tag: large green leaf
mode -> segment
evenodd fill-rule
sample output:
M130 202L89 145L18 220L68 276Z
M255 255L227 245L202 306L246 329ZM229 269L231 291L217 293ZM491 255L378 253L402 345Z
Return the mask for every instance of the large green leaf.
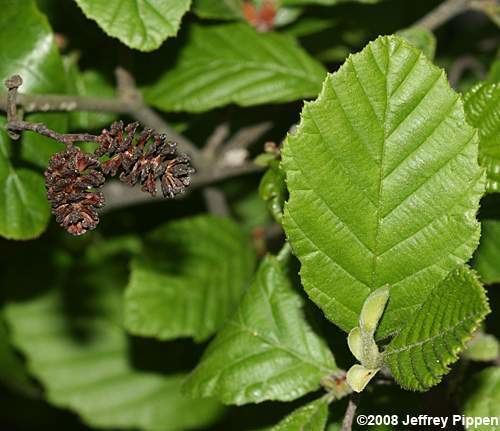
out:
M270 431L322 431L325 429L328 417L328 400L324 397L307 404L299 408L294 411L273 427L272 427Z
M152 232L148 237L142 254L133 260L130 282L125 295L125 323L128 330L135 334L166 339L189 336L201 341L212 335L223 323L236 306L252 274L254 257L248 238L236 224L230 220L208 216L203 216L169 223Z
M487 284L500 283L500 220L484 220L482 223L482 231L480 243L474 257L473 266L480 275L483 282Z
M15 0L5 0L2 4L2 12L0 16L0 52L2 53L0 63L0 82L2 86L0 91L3 91L3 81L14 73L22 76L24 82L21 90L26 93L36 93L40 94L55 93L64 93L66 89L66 77L62 62L54 42L52 32L45 16L37 10L35 1L29 0L20 2ZM24 159L44 168L51 154L61 149L62 145L54 141L31 132L25 132L21 144L21 152ZM65 132L67 125L67 114L35 114L28 116L28 120L35 122L43 122L49 127L61 132Z
M463 414L472 418L492 418L500 416L500 367L489 367L474 376L467 384L465 390L465 395L466 399L464 405ZM475 427L467 427L467 429L473 429L477 431L497 431L499 426L493 425L482 425Z
M332 321L347 332L356 326L362 305L369 293L385 285L390 285L390 300L377 331L377 338L381 339L398 331L411 314L419 308L430 292L452 269L468 260L478 243L480 226L475 217L484 187L483 173L477 162L477 139L475 130L466 123L461 99L450 87L442 70L432 65L422 53L399 37L379 37L360 53L350 57L338 72L327 77L318 100L305 105L298 130L287 138L282 155L290 197L285 209L284 227L295 253L301 262L301 278L306 291Z
M76 411L89 426L103 428L136 428L148 430L174 430L198 427L212 421L219 413L220 407L211 400L191 400L182 395L180 389L185 376L185 371L177 371L172 374L163 374L136 367L135 362L146 357L146 351L142 349L132 357L133 346L120 324L121 292L117 288L123 280L121 272L123 265L117 269L101 262L101 266L80 269L77 273L68 276L68 282L59 289L52 289L24 302L10 302L5 309L6 319L12 333L12 342L27 358L29 370L45 386L48 402Z
M479 150L480 164L486 169L487 177L486 187L488 192L500 192L500 82L495 83L481 83L475 86L465 94L464 101L465 111L469 122L479 130Z
M175 36L180 26L182 17L190 8L191 0L109 0L105 2L101 0L75 0L86 16L91 19L96 21L106 34L118 39L127 46L143 51L151 51L157 49L169 36Z
M255 281L245 294L235 315L230 319L207 349L200 363L187 380L185 387L189 394L196 397L214 396L229 404L255 403L270 400L286 401L295 399L319 387L321 378L337 371L334 360L324 341L316 335L306 320L302 311L303 300L293 289L279 261L274 257L268 256L263 260L257 273Z
M320 64L307 55L291 37L278 34L260 34L246 24L238 23L206 27L194 26L174 68L169 71L153 86L146 90L145 94L148 101L155 106L166 111L185 111L198 112L232 103L244 106L268 103L278 103L300 99L317 95L321 87L321 83L325 75L325 70Z
M397 382L404 388L423 391L438 383L449 370L449 365L458 359L458 354L489 310L485 292L472 271L464 266L455 270L433 290L426 300L399 333L391 342L384 353L384 361L389 367Z

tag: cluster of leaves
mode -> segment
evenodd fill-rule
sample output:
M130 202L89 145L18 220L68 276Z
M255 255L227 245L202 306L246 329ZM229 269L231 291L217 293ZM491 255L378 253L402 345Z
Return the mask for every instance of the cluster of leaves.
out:
M70 238L51 226L41 171L61 144L27 133L19 144L10 142L0 119L0 256L0 397L3 401L0 422L35 429L46 424L29 424L29 411L43 411L48 426L157 430L208 429L338 430L348 394L367 387L361 408L370 413L418 414L423 407L422 394L440 383L454 361L461 360L460 368L430 393L445 399L451 391L460 395L459 404L439 407L472 416L500 416L497 330L494 323L482 323L497 301L496 283L500 283L500 223L498 213L500 182L500 67L494 51L484 42L476 60L491 70L486 79L464 76L453 90L443 69L433 64L450 65L457 48L444 33L436 54L436 37L426 28L407 27L434 3L423 2L414 10L395 1L287 0L273 2L234 0L140 0L134 2L82 0L61 3L55 0L4 0L0 22L0 79L16 73L24 77L23 93L113 97L108 68L126 61L140 83L144 100L196 141L205 141L214 122L228 121L237 129L255 121L274 121L270 138L283 143L255 159L266 169L258 187L252 177L221 185L235 218L205 215L196 192L181 201L124 209L110 214L98 230L83 238ZM60 131L97 130L117 118L113 113L33 113L26 117ZM258 242L261 232L277 227L284 232L276 247ZM391 380L388 386L365 385L381 370ZM485 18L479 37L487 39L498 30ZM258 11L274 6L263 27ZM370 301L382 291L384 300L373 307ZM62 412L63 408L77 414L80 421Z

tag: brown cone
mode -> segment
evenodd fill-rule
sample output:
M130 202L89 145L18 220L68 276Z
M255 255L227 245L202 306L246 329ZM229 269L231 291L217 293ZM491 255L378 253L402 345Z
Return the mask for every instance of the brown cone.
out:
M100 171L100 162L95 158L82 152L79 148L70 146L63 152L53 155L45 172L45 181L48 199L51 203L53 213L56 217L56 221L71 234L80 235L96 227L99 222L97 209L103 206L104 202L103 194L95 190L102 186L105 180L103 175Z
M105 129L97 139L99 146L94 154L98 156L108 155L110 159L102 163L103 172L107 175L115 176L119 173L120 180L132 186L139 182L142 186L142 190L154 196L157 191L157 180L161 182L162 196L172 198L179 194L183 193L190 184L190 176L194 171L190 164L190 158L184 154L178 154L176 144L168 141L166 135L156 133L150 129L145 129L136 137L136 133L139 126L137 122L125 125L120 121L112 124L109 130Z

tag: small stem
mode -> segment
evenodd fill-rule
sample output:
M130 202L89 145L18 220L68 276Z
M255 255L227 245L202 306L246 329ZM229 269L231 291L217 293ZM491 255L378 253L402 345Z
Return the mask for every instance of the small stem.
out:
M354 418L357 409L359 404L359 394L353 393L350 397L346 411L343 420L342 424L341 431L351 431Z
M18 119L17 110L17 101L18 89L23 83L22 78L18 75L14 75L5 81L5 85L8 91L7 98L7 104L6 108L7 116L7 122L6 129L12 139L17 140L20 136L20 132L27 131L31 131L53 139L67 145L71 145L75 142L91 142L96 140L97 136L85 133L79 134L62 134L52 130L42 123L32 123Z
M71 145L75 142L95 142L97 138L96 135L84 133L78 134L62 134L48 128L43 123L32 123L24 121L15 121L7 123L7 130L16 132L31 131L55 140L67 145Z

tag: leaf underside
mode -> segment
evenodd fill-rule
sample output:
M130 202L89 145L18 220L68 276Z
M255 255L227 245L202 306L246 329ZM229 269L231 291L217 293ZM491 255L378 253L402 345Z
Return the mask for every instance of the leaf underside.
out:
M187 42L180 54L179 59L173 69L169 71L153 86L146 90L145 96L152 105L166 111L180 111L199 112L233 103L243 106L247 106L268 103L279 103L317 96L326 72L322 65L307 55L292 38L279 34L260 34L247 24L235 23L207 27L193 26Z
M464 97L464 105L468 121L479 130L479 159L480 163L486 170L487 180L485 189L489 192L500 192L500 83L480 83L467 92Z
M267 256L261 264L253 283L244 296L234 316L230 319L207 349L200 363L188 379L185 386L187 393L196 397L214 396L229 404L257 403L267 400L290 401L318 388L322 377L331 374L337 370L334 360L324 341L315 334L302 313L303 300L293 289L288 280L280 263L273 257Z
M130 281L125 294L125 325L131 333L143 336L151 336L161 339L169 339L187 336L194 337L196 341L203 341L217 331L237 305L244 290L250 280L254 264L254 257L250 243L237 224L230 220L208 216L202 216L169 223L149 234L143 251L140 256L133 260Z
M443 375L449 371L449 365L458 359L458 354L489 310L485 292L475 275L471 270L464 266L454 271L434 289L418 311L414 313L411 319L391 342L384 354L384 361L389 367L396 381L404 388L414 390L425 391L440 381Z
M478 243L480 228L475 216L484 187L483 173L477 162L478 145L475 130L466 123L461 99L450 87L442 70L432 65L422 53L399 37L379 37L361 52L350 57L337 73L328 76L317 100L304 106L301 122L296 132L288 136L283 151L283 167L286 172L290 197L285 209L284 227L295 254L301 262L301 279L307 293L330 320L348 332L356 325L362 305L369 293L386 284L390 286L390 300L376 335L379 340L397 332L412 313L418 309L432 289L444 279L450 271L468 260Z

